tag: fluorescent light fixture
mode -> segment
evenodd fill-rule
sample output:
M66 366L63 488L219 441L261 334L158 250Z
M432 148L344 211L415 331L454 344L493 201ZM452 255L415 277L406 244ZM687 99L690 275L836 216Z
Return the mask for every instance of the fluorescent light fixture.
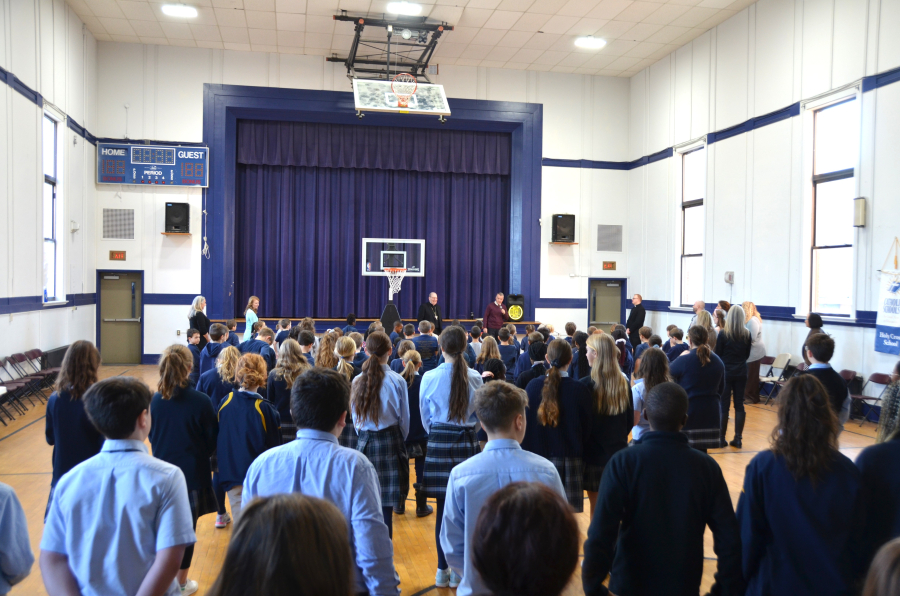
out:
M161 7L162 12L168 16L184 18L192 18L197 17L198 11L194 7L181 4L174 5L168 4Z
M420 14L422 9L421 5L403 0L405 1L393 2L388 2L387 7L387 12L394 14L409 16L416 16Z
M580 37L575 40L575 45L582 48L591 49L600 49L604 47L607 42L603 39L590 36Z

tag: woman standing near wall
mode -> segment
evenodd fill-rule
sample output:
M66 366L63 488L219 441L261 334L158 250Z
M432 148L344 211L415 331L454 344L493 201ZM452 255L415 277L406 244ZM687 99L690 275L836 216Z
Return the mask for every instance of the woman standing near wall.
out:
M806 327L810 329L806 338L805 339L801 348L801 353L804 360L807 365L811 364L806 353L806 342L811 336L822 333L823 322L821 316L815 313L808 313L805 323Z
M747 380L748 360L752 346L751 336L745 325L743 308L736 306L729 310L725 326L718 338L715 351L725 365L725 386L720 398L721 417L720 426L720 447L727 447L726 438L730 406L733 397L735 412L735 436L730 445L738 448L742 447L742 435L746 414L743 402Z
M245 329L242 341L248 341L252 336L253 331L252 330L253 324L259 320L258 314L258 310L260 302L259 298L255 296L250 296L245 312Z
M757 404L760 400L759 393L759 373L761 360L767 354L761 331L761 318L753 302L746 301L742 305L747 321L747 327L750 332L752 342L750 355L748 359L748 378L745 393L745 403Z
M206 299L202 296L197 296L193 301L189 313L189 327L198 330L201 337L198 349L202 351L206 345L210 342L209 332L210 322L205 313L203 312L206 306Z

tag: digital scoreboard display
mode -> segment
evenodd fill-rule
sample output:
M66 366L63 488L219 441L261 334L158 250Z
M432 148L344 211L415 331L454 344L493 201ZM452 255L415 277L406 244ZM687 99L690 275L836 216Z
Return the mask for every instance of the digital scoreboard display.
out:
M98 169L97 182L101 184L123 184L208 187L209 150L205 147L167 147L148 145L138 145L98 143Z

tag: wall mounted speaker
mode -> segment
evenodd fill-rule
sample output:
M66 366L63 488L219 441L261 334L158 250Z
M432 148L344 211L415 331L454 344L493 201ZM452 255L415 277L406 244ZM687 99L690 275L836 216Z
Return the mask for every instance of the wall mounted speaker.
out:
M566 242L571 243L575 242L574 238L575 226L575 215L569 214L554 214L552 217L552 242Z
M190 233L190 209L188 203L166 203L165 216L165 233Z

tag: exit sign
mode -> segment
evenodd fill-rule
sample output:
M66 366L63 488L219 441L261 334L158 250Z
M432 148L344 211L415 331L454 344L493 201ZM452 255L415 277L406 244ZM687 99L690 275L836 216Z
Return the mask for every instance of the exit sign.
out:
M126 251L109 251L109 261L126 261Z
M603 270L616 270L616 262L614 261L603 261L602 266Z

